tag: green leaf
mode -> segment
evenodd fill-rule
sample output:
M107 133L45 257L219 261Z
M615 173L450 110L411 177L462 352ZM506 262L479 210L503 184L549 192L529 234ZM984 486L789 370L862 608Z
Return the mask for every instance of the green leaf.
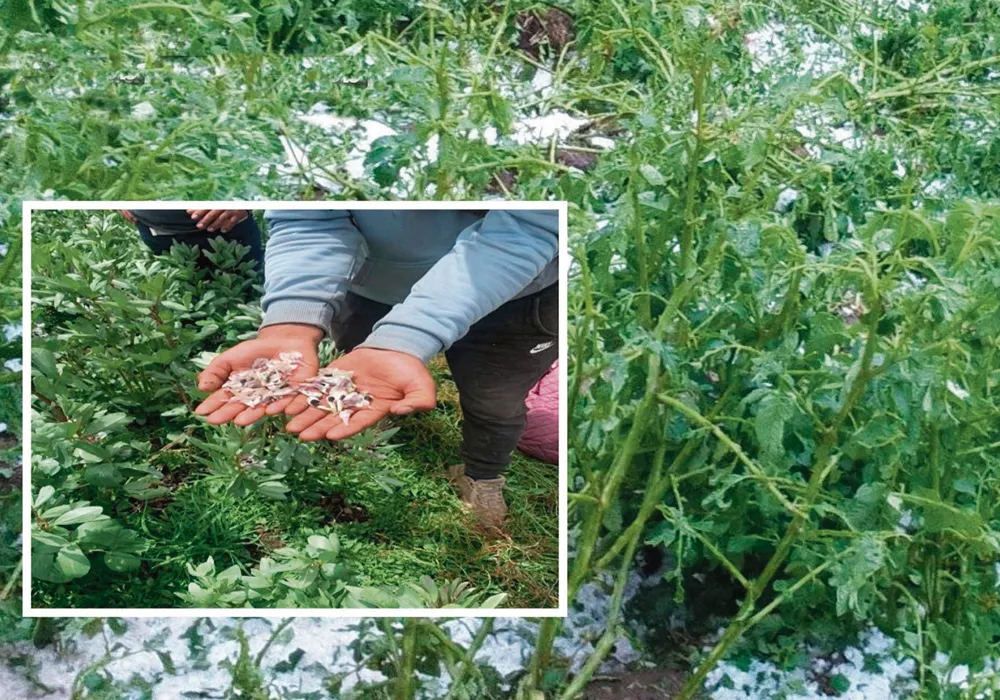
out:
M830 685L833 690L840 694L846 693L851 687L851 683L849 679L842 674L835 674L829 678Z
M476 607L486 609L493 609L499 607L507 597L507 593L500 593L488 598Z
M104 556L104 561L108 568L117 572L127 572L137 570L142 560L137 555L121 552L106 552Z
M685 5L682 9L682 14L685 24L693 28L700 26L704 17L704 10L700 7L696 5Z
M46 532L37 531L32 533L32 552L56 551L70 544L69 540L61 536Z
M351 596L361 607L384 608L399 608L399 601L398 597L390 593L377 588L369 587L363 588L348 586L347 589Z
M111 413L98 416L92 420L83 433L86 437L102 432L111 432L126 425L132 421L131 417L124 413Z
M64 505L55 506L43 511L39 516L40 520L52 521L71 510L71 505L62 504Z
M957 492L973 496L977 494L978 490L977 481L970 477L962 477L964 478L955 479L952 483L954 489Z
M876 575L885 564L888 552L885 541L867 533L853 545L850 555L837 562L832 568L831 585L836 588L836 608L838 616L853 612L855 619L862 620L866 619L874 599L877 580Z
M60 516L54 522L54 524L63 526L83 523L96 520L102 517L102 512L103 508L99 506L84 506L75 508Z
M43 376L51 380L59 377L55 355L50 350L43 348L33 347L31 353L32 369L37 371Z
M90 570L90 562L77 544L71 544L60 549L55 558L55 569L59 571L68 580L79 578L87 574Z
M88 551L100 550L108 552L140 552L147 548L147 543L136 531L128 529L113 520L108 519L84 523L77 528L76 535L76 541Z
M666 179L655 166L647 164L643 164L639 166L639 171L643 177L650 185L657 186L661 186L666 184Z
M52 497L55 493L55 489L50 485L46 485L39 490L34 503L34 508L38 509Z
M325 537L318 535L313 535L308 537L307 541L310 546L316 549L324 551L328 551L333 548L329 540Z
M785 395L773 392L766 395L758 404L754 424L757 439L767 459L773 459L784 452L784 435L786 422L794 416L796 411L794 402Z
M94 486L106 488L111 488L119 485L124 482L124 477L120 473L118 468L112 464L103 463L88 465L84 470L83 477L85 482Z
M281 500L285 499L286 495L290 490L285 484L277 481L268 481L260 484L258 488L259 492L266 497L277 500Z
M164 672L172 675L176 673L176 667L169 652L158 650L154 650L160 660L163 667Z
M295 670L305 654L304 650L297 648L289 654L288 658L274 665L273 670L278 673L287 673Z
M87 639L92 639L99 634L100 634L104 627L104 620L101 618L93 618L83 625L82 631Z

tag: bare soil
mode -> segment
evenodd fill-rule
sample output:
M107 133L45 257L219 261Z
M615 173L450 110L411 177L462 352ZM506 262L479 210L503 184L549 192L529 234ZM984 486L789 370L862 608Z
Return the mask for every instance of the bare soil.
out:
M372 517L364 506L347 503L343 493L334 492L324 494L313 504L324 510L323 523L328 524L335 522L367 522Z
M628 671L614 677L601 677L591 682L584 691L583 698L587 700L669 700L676 697L682 688L687 676L684 672L674 669L647 669L635 671Z

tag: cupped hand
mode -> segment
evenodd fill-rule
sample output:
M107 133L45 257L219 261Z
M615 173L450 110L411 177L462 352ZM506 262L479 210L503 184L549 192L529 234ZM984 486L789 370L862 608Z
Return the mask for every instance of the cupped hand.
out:
M247 369L259 358L272 359L283 353L299 352L302 356L302 363L289 378L292 384L317 375L319 364L316 348L323 336L323 331L316 327L299 324L279 324L261 329L257 338L243 342L221 353L198 375L198 390L214 392L194 410L197 415L206 416L209 423L216 425L232 422L239 426L248 426L266 416L269 408L276 408L275 413L280 412L292 402L294 395L277 401L272 404L251 407L239 402L228 402L231 394L222 387L232 372Z
M329 365L352 373L357 390L366 392L372 396L371 405L354 413L346 426L337 414L310 407L305 396L298 395L283 408L273 405L266 408L269 414L284 412L293 417L285 427L304 441L329 440L340 440L365 430L390 414L401 415L434 409L436 402L436 387L433 379L423 363L414 356L397 351L367 348L357 348Z
M197 222L196 227L211 232L218 230L227 234L233 227L249 217L248 210L186 210L193 220Z
M137 223L137 219L133 213L130 210L124 209L119 210L120 215L124 218L129 222L133 224Z

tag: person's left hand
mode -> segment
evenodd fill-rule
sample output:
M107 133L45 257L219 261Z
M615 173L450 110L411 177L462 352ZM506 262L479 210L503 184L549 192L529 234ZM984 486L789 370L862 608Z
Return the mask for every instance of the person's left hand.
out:
M213 233L217 230L227 233L236 225L248 218L249 214L248 210L186 210L193 220L197 221L196 227Z
M358 348L333 362L330 366L353 373L353 379L359 391L365 391L372 396L371 405L354 413L346 426L337 414L310 407L305 396L298 396L283 411L293 417L286 426L287 430L298 435L303 441L314 441L323 439L340 440L367 429L388 415L405 415L415 412L432 410L436 405L436 387L433 379L423 363L417 357L397 351L367 348ZM282 412L279 407L269 406L267 413L273 414Z

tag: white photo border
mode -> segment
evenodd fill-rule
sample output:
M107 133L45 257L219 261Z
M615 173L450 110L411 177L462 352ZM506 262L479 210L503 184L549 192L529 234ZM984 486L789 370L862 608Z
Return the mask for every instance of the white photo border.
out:
M22 452L23 466L22 539L24 562L22 573L22 615L29 618L96 617L172 618L182 617L245 618L360 618L391 617L395 618L524 617L567 617L568 537L567 529L568 487L568 282L571 260L568 250L568 203L564 201L510 201L504 200L470 201L352 201L345 200L295 201L254 200L246 201L98 201L27 200L22 203L23 249L23 315ZM139 207L163 209L293 209L304 210L335 209L373 210L385 209L426 210L557 210L559 214L559 302L560 316L559 353L559 474L558 478L559 558L559 592L557 608L498 608L494 609L454 608L422 609L398 608L34 608L31 604L31 418L31 235L32 212L36 210L72 210L115 211Z

